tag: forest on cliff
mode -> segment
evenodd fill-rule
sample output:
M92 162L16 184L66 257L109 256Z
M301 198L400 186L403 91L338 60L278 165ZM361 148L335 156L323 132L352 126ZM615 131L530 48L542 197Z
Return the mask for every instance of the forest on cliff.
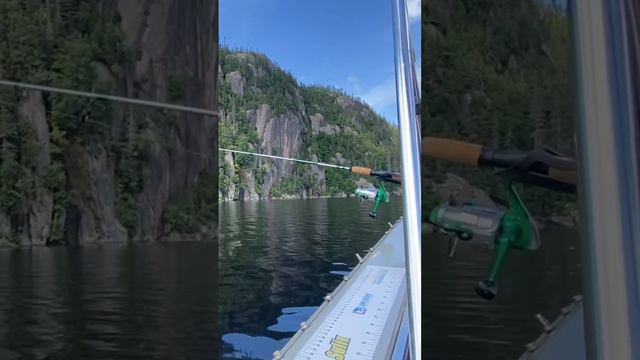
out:
M217 119L42 92L4 88L0 89L0 243L26 245L103 242L133 240L162 240L184 234L214 237L217 223L217 183L211 179L217 168L216 148ZM214 2L162 0L152 6L146 2L70 0L46 1L0 0L0 78L24 82L211 108L216 105L217 7Z
M423 79L424 101L422 123L422 136L438 136L468 141L499 148L527 150L539 146L549 146L567 156L575 156L574 125L570 87L570 39L568 18L562 8L532 0L515 1L507 0L478 1L474 0L432 0L423 2L423 29L422 44L424 64ZM431 206L441 200L435 190L436 184L444 181L446 173L454 173L467 179L474 185L499 198L504 198L504 182L486 170L466 167L441 161L425 160L423 166L423 205ZM523 198L533 212L544 215L573 212L575 208L575 197L531 187L520 187Z
M351 166L356 165L399 171L399 140L397 128L391 125L362 101L340 90L319 86L301 85L287 72L276 65L264 55L255 52L220 48L220 98L219 105L221 114L219 143L221 147ZM294 197L299 198L326 196L343 196L352 192L360 179L344 170L328 169L315 166L227 153L221 154L219 196L223 200L244 200Z

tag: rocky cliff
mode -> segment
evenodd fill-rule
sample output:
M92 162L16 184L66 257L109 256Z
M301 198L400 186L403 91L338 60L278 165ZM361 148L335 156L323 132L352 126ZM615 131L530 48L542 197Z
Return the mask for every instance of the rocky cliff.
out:
M193 238L215 238L217 218L217 205L217 183L211 179L217 168L217 119L47 93L0 88L0 237L4 244L33 245L60 243L72 244ZM76 0L36 1L0 0L0 78L176 103L211 109L217 105L217 1L155 0L151 1L103 0Z
M222 147L345 165L360 165L383 169L399 169L397 130L361 101L338 90L315 86L304 86L262 54L251 52L220 49L220 143ZM339 196L351 192L359 179L343 171L309 165L223 153L220 158L220 177L219 198L223 200L244 200L293 197L298 198L325 196Z

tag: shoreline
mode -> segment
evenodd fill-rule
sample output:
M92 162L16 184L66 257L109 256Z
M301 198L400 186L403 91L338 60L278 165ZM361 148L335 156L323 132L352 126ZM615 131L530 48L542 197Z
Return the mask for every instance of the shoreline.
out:
M199 244L208 243L215 244L219 243L219 237L215 240L174 239L172 240L136 240L116 241L94 242L87 243L76 245L69 245L61 243L59 244L41 244L21 245L8 242L4 242L0 243L0 251L26 250L33 249L40 249L49 248L53 249L58 248L93 248L111 246L134 246L140 244L160 244L158 245L181 243L201 243Z
M350 194L341 196L337 195L326 195L315 197L278 197L263 199L248 199L244 200L236 199L237 200L231 199L219 199L218 202L220 203L243 202L273 201L296 200L302 200L325 199L330 199L351 198L356 196Z
M345 194L341 195L326 195L314 197L296 197L292 196L284 197L278 197L263 199L265 198L255 199L248 199L244 200L236 199L237 200L231 199L218 199L218 203L241 202L247 202L270 201L295 200L301 200L324 199L332 199L349 198L353 198L358 197L352 193ZM389 192L389 194L400 196L402 194L394 192Z

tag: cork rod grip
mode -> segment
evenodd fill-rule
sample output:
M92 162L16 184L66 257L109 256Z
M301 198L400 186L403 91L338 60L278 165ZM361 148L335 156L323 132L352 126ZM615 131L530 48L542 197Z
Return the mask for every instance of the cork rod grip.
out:
M432 137L424 137L422 140L422 154L426 156L469 165L477 166L479 161L483 146L476 144L461 141Z
M352 173L366 176L370 176L372 171L370 168L354 166L350 168Z

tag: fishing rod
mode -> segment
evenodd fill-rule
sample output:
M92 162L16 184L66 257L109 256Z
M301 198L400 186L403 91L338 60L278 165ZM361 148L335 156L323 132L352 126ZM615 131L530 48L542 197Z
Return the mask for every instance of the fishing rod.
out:
M106 94L62 88L0 79L0 86L19 88L31 90L97 99L144 106L154 108L158 108L208 116L219 116L219 111L145 100L118 96ZM389 196L381 182L387 182L396 184L400 184L401 182L399 173L388 171L377 171L367 167L354 166L350 167L319 162L255 153L244 151L220 148L220 151L245 154L256 156L310 164L350 171L355 174L379 178L380 184L377 188L357 188L354 194L364 200L370 199L375 201L374 208L368 215L375 217L377 209L380 203L389 202Z
M91 98L151 107L203 115L210 116L219 116L219 111L166 103L118 96L106 94L84 91L55 87L0 79L0 86L4 86L39 91ZM348 170L355 174L377 177L383 181L397 184L401 183L399 173L388 171L375 171L370 168L354 166L350 167L344 166L298 159L256 153L230 149L218 148L223 151L284 160L312 164L320 166Z
M451 139L432 137L423 137L422 142L422 155L468 165L495 168L495 174L513 181L537 186L556 191L575 194L577 182L577 166L575 160L564 156L549 147L541 147L528 151L495 149L487 146Z
M401 184L401 177L399 173L390 171L384 171L374 170L368 167L356 166L349 166L339 165L307 160L292 158L280 156L263 154L255 152L246 151L223 148L219 148L219 151L225 152L242 154L259 157L288 161L325 167L348 171L354 174L378 178L379 182L378 187L358 187L354 192L355 195L363 200L370 200L374 201L374 205L368 216L375 218L380 204L389 202L389 195L383 184L385 182L396 184Z
M484 299L491 300L497 295L497 278L510 248L535 252L540 247L541 239L536 222L519 195L512 183L517 182L543 187L555 191L575 194L577 181L576 163L574 159L563 156L549 147L542 147L527 151L495 149L487 146L450 139L431 137L424 137L422 141L422 154L426 156L474 166L489 167L495 169L495 174L506 179L506 197L507 207L504 211L467 202L460 204L453 200L448 201L438 206L430 212L427 222L433 225L436 230L449 235L449 256L452 257L458 240L469 242L478 237L492 239L495 246L495 254L488 278L478 283L476 293Z
M271 155L269 155L253 152L237 150L223 148L219 148L219 151L244 154L260 157L270 158L301 163L310 164L325 167L335 168L343 170L347 170L355 174L376 177L386 182L397 184L401 184L400 173L389 171L377 171L367 167L355 166L345 166L314 161Z

